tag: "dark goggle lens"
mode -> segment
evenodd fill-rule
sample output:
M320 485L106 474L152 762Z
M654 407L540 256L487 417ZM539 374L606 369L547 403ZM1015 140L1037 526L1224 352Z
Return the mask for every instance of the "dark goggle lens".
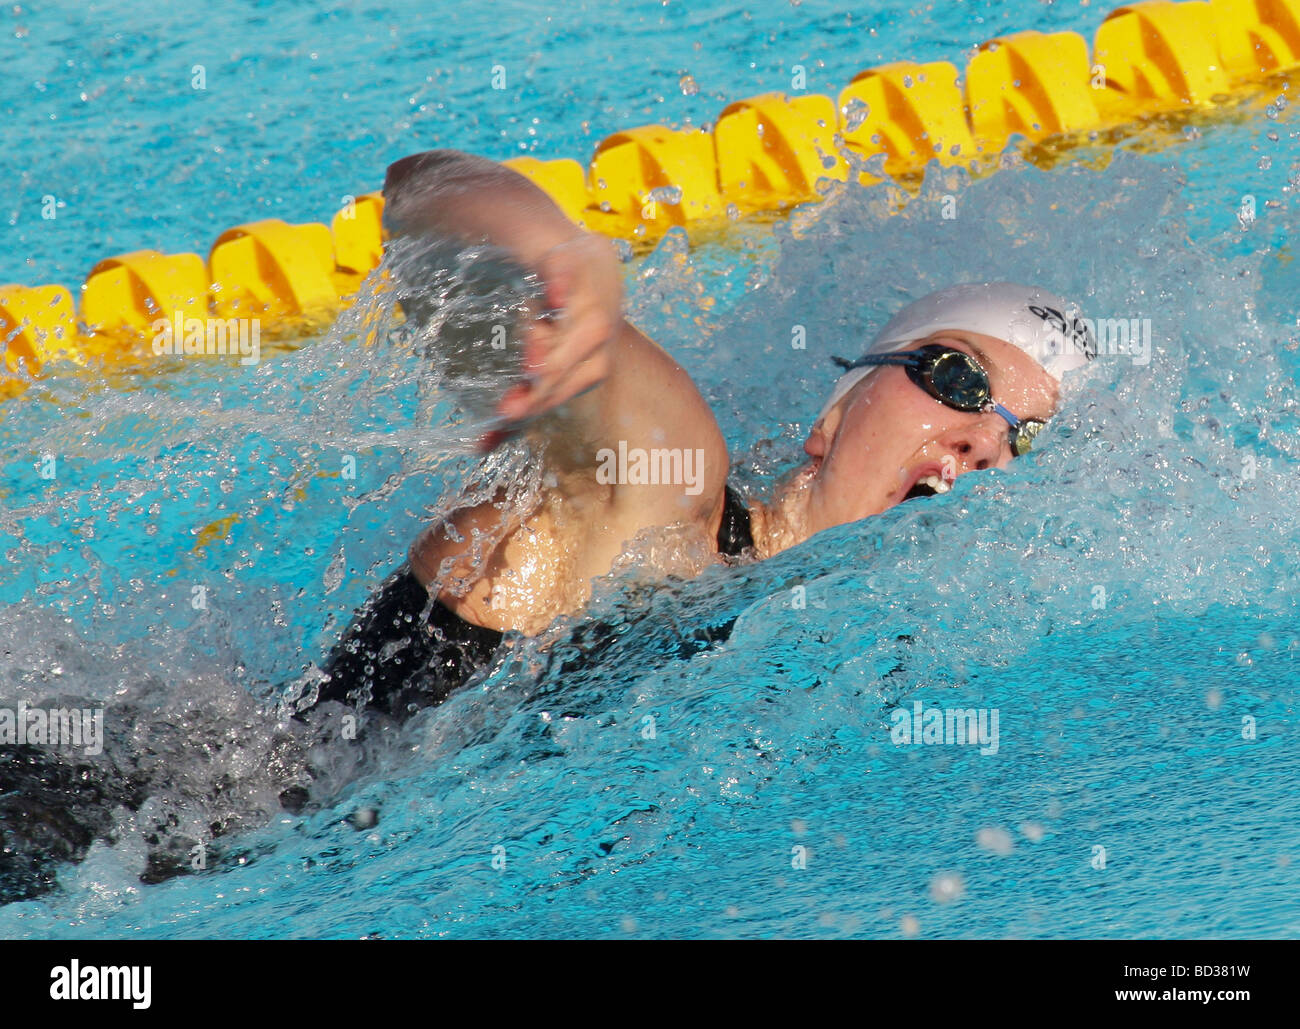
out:
M963 352L952 350L939 350L925 363L929 366L923 372L930 383L929 392L942 402L962 411L978 411L990 402L990 385L984 370L971 358Z
M1022 456L1031 450L1033 441L1037 435L1044 427L1045 423L1035 420L1020 421L1019 425L1011 434L1011 448L1014 456Z

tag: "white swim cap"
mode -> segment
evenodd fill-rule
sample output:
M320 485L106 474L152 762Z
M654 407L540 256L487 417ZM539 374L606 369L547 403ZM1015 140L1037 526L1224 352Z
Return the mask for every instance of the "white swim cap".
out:
M899 311L874 338L865 354L891 353L941 330L969 331L1011 342L1035 359L1058 383L1066 372L1082 366L1096 355L1097 349L1091 330L1075 305L1044 289L1004 282L956 285L921 298ZM822 417L859 382L879 366L864 366L847 371L837 382L818 420Z

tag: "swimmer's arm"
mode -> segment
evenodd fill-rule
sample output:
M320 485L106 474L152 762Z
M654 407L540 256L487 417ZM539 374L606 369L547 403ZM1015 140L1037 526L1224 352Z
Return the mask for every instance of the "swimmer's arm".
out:
M631 521L647 525L710 516L720 509L727 468L726 446L711 411L684 369L623 317L622 271L611 243L574 225L544 192L523 176L492 161L452 151L436 151L403 159L390 168L384 189L389 234L451 235L502 247L540 275L546 285L548 307L564 310L556 322L533 322L525 338L526 363L534 381L511 389L502 399L498 413L513 424L536 418L529 431L547 439L549 459L565 471L588 471L594 480L600 454L620 447L679 449L703 456L703 481L666 489L649 487L615 490L615 506L627 509ZM552 416L563 405L562 417Z

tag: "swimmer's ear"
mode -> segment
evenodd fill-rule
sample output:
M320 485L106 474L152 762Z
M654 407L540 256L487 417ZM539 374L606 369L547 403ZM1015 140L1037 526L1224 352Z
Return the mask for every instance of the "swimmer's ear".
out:
M853 399L870 377L866 376L853 386L849 391L839 398L833 406L822 414L814 424L809 437L810 442L813 434L819 434L823 437L826 447L833 440L842 424L843 418ZM809 444L805 443L805 452L813 453L807 449Z
M824 457L829 447L830 440L834 438L834 430L838 426L840 405L837 404L824 418L819 418L814 423L805 441L803 449L810 457Z

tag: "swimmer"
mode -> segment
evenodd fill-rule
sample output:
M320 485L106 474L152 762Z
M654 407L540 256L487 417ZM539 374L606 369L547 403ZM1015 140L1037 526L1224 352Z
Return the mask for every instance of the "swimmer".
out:
M402 566L360 613L326 664L320 699L363 700L397 716L443 699L489 658L507 630L537 635L558 617L583 609L595 579L606 574L638 533L670 526L710 542L720 560L766 559L834 526L869 518L915 497L946 493L961 474L1003 467L1025 451L1056 408L1062 376L1096 356L1096 346L1085 324L1063 299L1041 288L998 282L954 286L917 301L894 315L857 360L838 359L843 371L803 444L809 460L782 483L770 501L744 500L726 481L730 460L717 420L685 370L622 316L622 276L612 244L574 225L538 187L503 165L446 149L407 156L389 167L384 190L388 236L450 240L502 250L543 282L547 315L531 322L524 339L525 381L508 388L496 408L502 427L484 437L489 451L513 431L524 431L544 454L555 485L530 515L504 518L496 501L463 508L419 535ZM611 482L609 455L636 453L696 457L695 475Z
M512 432L525 432L544 456L554 483L532 512L504 517L495 501L459 509L418 536L404 563L366 603L323 664L324 681L300 703L297 718L331 700L401 719L440 702L490 662L508 630L535 636L560 616L583 609L595 579L606 575L637 534L672 527L694 538L715 561L765 560L834 526L869 518L910 499L946 492L961 474L1003 467L1027 449L1056 406L1061 377L1096 354L1094 342L1064 300L1042 289L1001 282L956 286L916 301L891 318L856 360L841 360L842 372L803 444L809 460L782 482L770 500L744 499L726 480L730 460L716 419L684 369L622 316L622 272L611 243L577 228L527 179L493 162L445 150L400 159L389 170L384 190L389 238L414 237L490 245L539 277L545 296L524 340L527 381L508 390L499 400L500 425L483 442L491 450ZM74 767L47 753L12 752L0 764L0 903L38 895L54 887L60 862L82 860L94 840L111 837L114 808L136 809L152 792L151 773L132 767ZM689 452L692 472L652 484L608 480L600 454ZM186 871L183 847L160 830L144 878L154 882ZM572 640L584 652L599 650L605 626L578 625ZM280 795L285 810L301 811L309 791L298 781ZM703 646L727 637L731 625L701 629ZM410 304L409 319L428 314ZM682 574L681 566L649 570Z

